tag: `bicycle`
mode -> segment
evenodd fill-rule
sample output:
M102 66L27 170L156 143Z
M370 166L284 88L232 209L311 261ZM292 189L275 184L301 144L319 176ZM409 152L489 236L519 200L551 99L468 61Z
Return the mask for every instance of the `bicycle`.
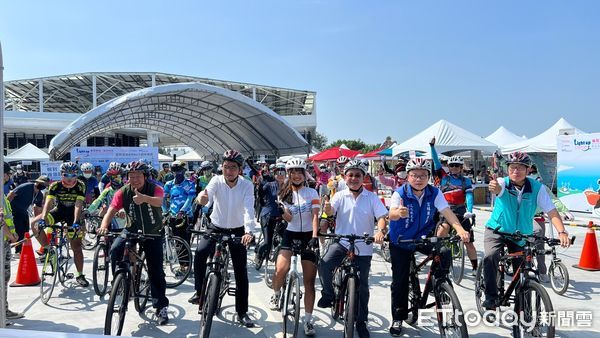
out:
M331 215L333 216L326 216L326 218L321 217L320 220L320 231L322 230L321 229L325 228L327 232L325 233L330 234L334 234L335 232L336 223L335 216ZM331 243L333 243L334 239L324 236L325 238L323 242L321 244L322 249L320 250L322 258L327 252Z
M92 268L92 282L95 293L100 297L102 297L106 294L108 285L108 279L110 268L110 259L109 252L112 242L109 236L101 236L95 249Z
M319 233L319 236L331 239L331 243L339 243L342 239L348 241L349 245L346 255L341 264L334 271L333 278L334 300L331 309L331 315L335 321L343 317L344 327L344 337L352 338L354 334L354 329L357 312L359 279L359 267L355 260L356 256L356 251L355 242L360 240L370 245L375 239L367 234L361 235L349 234L351 235L329 234Z
M460 284L464 276L466 249L465 244L461 241L448 241L447 243L452 255L452 264L449 270L452 281L456 284ZM475 225L475 214L470 218L465 218L461 224L465 224L465 222L470 222L471 230ZM449 235L451 237L456 235L456 231L452 226Z
M272 283L273 277L275 270L275 266L280 247L282 240L282 235L287 226L287 224L282 218L278 218L276 222L272 241L271 242L271 246L265 259L263 272L265 283L269 288L272 288Z
M391 263L391 254L389 244L389 234L386 234L385 238L383 243L380 244L380 253L385 262Z
M514 314L517 324L512 327L514 337L521 337L530 335L537 336L554 337L555 327L553 320L550 316L554 311L550 297L544 287L539 283L536 270L533 264L535 254L544 254L546 250L536 250L535 245L537 240L549 241L547 237L532 235L524 235L517 231L515 234L500 232L498 227L493 233L518 241L526 240L522 251L506 254L504 248L501 251L499 264L497 270L496 282L498 287L498 293L499 297L496 303L497 310L501 307L509 307L512 301L514 304ZM483 273L483 264L479 263L475 281L475 298L478 311L483 316L486 310L482 305L485 292L485 285ZM514 260L520 260L520 264L515 270L508 287L504 288L506 267ZM559 240L550 240L552 243Z
M171 217L170 213L163 218L164 239L163 240L163 270L165 274L166 288L174 288L182 284L189 276L191 271L192 253L190 246L186 240L173 234L173 229L169 226ZM186 217L174 226L188 228Z
M419 309L427 309L435 306L439 330L442 337L452 336L461 337L468 337L468 332L460 302L453 288L450 280L446 274L441 278L436 277L436 272L443 267L439 263L442 259L440 252L443 245L447 246L462 240L458 236L450 237L434 237L406 240L398 240L398 243L414 244L417 246L427 245L432 245L432 250L417 266L415 255L411 257L409 270L408 295L409 303L407 323L411 325L417 322ZM423 290L421 291L418 274L430 261L432 261ZM427 303L429 295L433 291L434 302Z
M123 257L121 261L117 263L105 317L104 334L117 336L121 335L124 323L125 316L127 312L129 299L133 297L135 309L138 313L142 313L145 309L149 298L150 288L150 282L144 254L142 249L144 240L161 237L157 235L127 232L119 233L110 232L107 236L115 237L120 236L125 238L125 247ZM139 250L135 250L136 242L139 243ZM133 287L133 294L129 289Z
M85 250L93 250L97 246L98 242L98 237L95 230L99 229L103 218L102 216L94 216L87 214L82 217L85 231L84 236L82 240L82 248Z
M204 278L203 287L200 294L199 312L201 316L199 328L199 337L204 338L209 337L212 324L213 318L220 309L223 297L227 294L231 296L235 296L235 288L230 286L230 274L228 270L230 256L228 246L232 244L241 242L241 237L236 237L228 234L220 233L214 233L203 231L189 230L193 233L199 234L204 238L215 242L215 250L211 257L207 263L207 272Z
M556 246L560 245L560 239L552 239L548 238L545 242L552 248L545 251L545 255L551 255L552 257L550 265L548 269L548 274L550 278L550 282L551 286L555 293L559 295L563 295L567 291L569 283L569 274L566 265L562 263L561 259L557 257L556 250ZM572 236L570 240L571 246L574 243L576 236Z
M62 222L58 222L54 225L45 225L39 231L44 231L46 227L52 229L51 238L48 245L44 262L41 273L40 294L40 298L43 304L47 304L55 287L57 278L63 287L66 287L66 280L74 278L74 273L68 272L71 265L70 260L71 259L69 242L65 237L65 229L68 235L70 230L74 231L72 237L75 238L81 228L69 226Z

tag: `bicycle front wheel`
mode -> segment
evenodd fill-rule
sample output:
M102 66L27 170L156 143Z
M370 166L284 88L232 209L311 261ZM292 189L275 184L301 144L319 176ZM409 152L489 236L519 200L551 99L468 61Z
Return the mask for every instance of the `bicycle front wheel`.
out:
M43 304L47 304L52 294L54 287L56 283L58 273L57 270L58 265L57 254L55 247L50 247L47 251L46 256L42 270L41 275L40 294L40 298Z
M483 273L483 267L482 260L478 260L478 267L476 273L474 290L475 292L475 301L478 312L483 316L486 310L482 305L484 301L485 295L485 285Z
M452 266L450 271L452 279L454 283L458 284L462 281L464 273L465 257L465 249L464 244L461 240L460 242L455 242L450 244L451 253L452 257Z
M405 322L410 325L411 325L417 322L419 312L419 308L421 299L421 293L419 281L418 277L418 273L414 259L410 263L409 273L408 294L409 303L408 316Z
M270 288L272 288L272 283L275 270L275 265L279 249L278 247L274 247L269 253L267 257L265 258L264 267L264 280L266 285Z
M464 314L459 300L455 292L449 283L443 281L438 287L436 294L436 303L438 324L441 337L460 337L464 338L468 337L468 333L466 324L464 320Z
M135 297L134 300L134 304L135 308L138 313L142 313L145 309L150 295L150 281L144 253L142 255L139 262L136 262L136 269L134 279L134 293Z
M289 337L297 338L300 316L300 293L299 278L297 274L290 276L285 289L285 295L284 306L282 307L283 329L284 338Z
M213 319L216 313L219 297L220 283L219 278L215 273L210 274L205 283L205 290L203 293L203 299L201 299L201 315L199 335L200 338L209 338Z
M164 259L163 268L165 275L166 287L170 288L174 288L180 285L189 277L191 270L192 251L189 245L183 238L176 236L174 236L168 239L169 243L164 246Z
M349 338L353 338L354 330L354 326L356 318L357 304L357 292L356 285L357 281L356 277L350 277L347 281L345 293L346 304L344 314L344 337Z
M102 242L96 248L94 253L94 257L92 269L92 283L96 294L101 297L106 295L109 272L110 263L108 255L108 249L106 243Z
M567 291L569 282L569 274L566 266L561 262L555 262L553 261L550 266L548 270L549 275L552 288L556 294L563 295Z
M108 301L107 310L105 318L104 333L106 335L111 335L116 336L121 335L125 317L127 310L127 305L129 297L129 283L125 273L120 273L115 279L111 293Z
M517 316L518 325L513 325L513 335L515 338L526 337L544 337L551 338L555 336L555 324L553 318L548 315L553 313L553 306L549 296L544 287L540 284L534 281L530 280L527 285L520 290L516 296L514 309Z

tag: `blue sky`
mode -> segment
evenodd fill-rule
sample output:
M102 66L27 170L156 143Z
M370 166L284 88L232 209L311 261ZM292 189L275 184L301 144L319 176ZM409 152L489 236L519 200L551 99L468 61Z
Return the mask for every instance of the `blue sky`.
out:
M317 91L318 130L326 135L330 141L340 138L360 138L369 143L380 143L387 134L399 141L405 140L442 118L485 137L501 125L520 135L535 136L563 117L583 131L600 133L600 2L596 1L112 1L23 1L0 2L0 34L4 55L5 80L94 71L156 71Z

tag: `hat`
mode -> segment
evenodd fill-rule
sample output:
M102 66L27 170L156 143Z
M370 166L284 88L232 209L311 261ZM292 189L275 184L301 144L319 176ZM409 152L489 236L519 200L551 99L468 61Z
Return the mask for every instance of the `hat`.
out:
M16 167L16 169L22 169L22 167L19 163Z
M48 185L49 184L49 180L48 176L44 175L39 176L34 182L37 183Z

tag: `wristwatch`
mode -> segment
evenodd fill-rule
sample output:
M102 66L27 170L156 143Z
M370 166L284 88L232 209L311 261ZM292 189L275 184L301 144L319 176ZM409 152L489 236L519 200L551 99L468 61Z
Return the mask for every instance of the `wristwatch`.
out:
M565 234L568 236L570 234L565 230L561 231L558 232L559 235L564 233Z

